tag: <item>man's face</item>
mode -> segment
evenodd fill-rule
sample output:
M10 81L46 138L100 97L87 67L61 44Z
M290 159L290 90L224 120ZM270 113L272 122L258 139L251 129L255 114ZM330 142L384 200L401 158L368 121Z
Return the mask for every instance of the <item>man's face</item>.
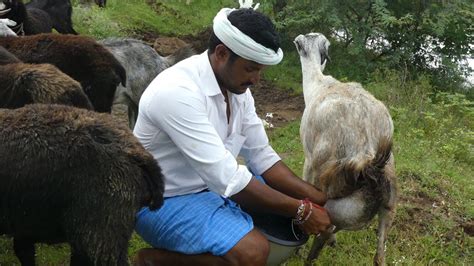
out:
M220 86L235 94L242 94L246 92L247 88L257 84L260 79L261 72L266 66L239 57L231 59L229 54L227 59L219 70L217 76Z

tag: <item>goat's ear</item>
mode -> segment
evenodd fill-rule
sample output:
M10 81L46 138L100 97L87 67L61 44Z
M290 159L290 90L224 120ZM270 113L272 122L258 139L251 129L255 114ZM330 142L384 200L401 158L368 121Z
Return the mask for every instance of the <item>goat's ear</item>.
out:
M321 44L319 47L321 57L321 61L320 64L324 67L327 61L331 61L330 57L329 56L328 49L329 51L329 45L330 45L329 41L325 39Z

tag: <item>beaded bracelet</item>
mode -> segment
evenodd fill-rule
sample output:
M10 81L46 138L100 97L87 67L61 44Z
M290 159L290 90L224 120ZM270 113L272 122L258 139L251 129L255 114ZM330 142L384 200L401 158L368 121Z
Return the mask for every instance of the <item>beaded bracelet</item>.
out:
M303 200L300 200L300 204L297 210L297 212L295 218L297 220L301 220L303 217L305 210L305 205Z
M297 215L293 220L294 223L300 225L307 221L311 215L312 213L312 203L307 199L305 199L299 202L302 204L298 207ZM305 217L304 215L306 210L308 203L309 205L309 211Z

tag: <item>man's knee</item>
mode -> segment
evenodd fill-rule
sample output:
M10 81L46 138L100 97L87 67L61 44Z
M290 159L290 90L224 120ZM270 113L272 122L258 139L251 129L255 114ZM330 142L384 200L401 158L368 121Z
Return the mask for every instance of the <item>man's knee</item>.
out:
M250 232L243 238L224 256L231 264L236 265L265 265L269 255L270 249L270 245L267 239L258 231L255 229Z

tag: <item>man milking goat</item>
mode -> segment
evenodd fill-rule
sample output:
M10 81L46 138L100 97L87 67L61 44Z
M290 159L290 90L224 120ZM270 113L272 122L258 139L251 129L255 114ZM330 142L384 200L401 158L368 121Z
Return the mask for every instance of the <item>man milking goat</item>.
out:
M165 177L164 206L156 212L144 207L137 215L136 230L141 237L155 248L140 249L135 260L138 265L265 265L269 254L269 243L263 234L254 228L252 219L245 210L273 213L292 218L305 233L314 234L327 231L331 226L327 213L321 208L315 208L313 204L325 205L326 195L302 180L289 169L270 145L261 120L256 114L254 100L249 88L259 82L261 72L268 66L277 64L282 60L283 54L275 28L269 18L252 8L252 1L247 1L238 9L222 8L214 18L208 50L201 54L188 58L160 73L148 87L140 100L138 119L133 133L159 163ZM239 155L245 159L246 166L240 165L236 159Z

